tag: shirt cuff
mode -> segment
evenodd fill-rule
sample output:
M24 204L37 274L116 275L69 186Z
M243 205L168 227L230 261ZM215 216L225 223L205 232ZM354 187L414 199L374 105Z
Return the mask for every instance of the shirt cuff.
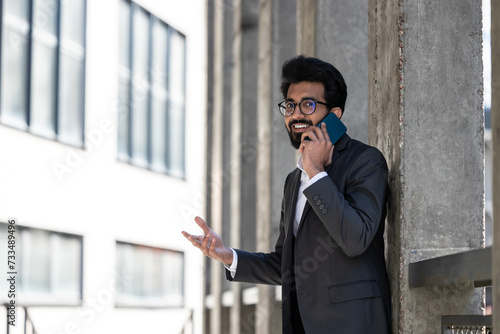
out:
M224 266L230 273L232 278L234 279L236 273L238 260L238 256L235 250L231 248L230 249L232 250L233 254L233 261L231 265L231 266L224 264Z
M309 180L308 185L309 186L313 184L322 178L328 176L327 172L326 171L322 171L314 176L314 177Z

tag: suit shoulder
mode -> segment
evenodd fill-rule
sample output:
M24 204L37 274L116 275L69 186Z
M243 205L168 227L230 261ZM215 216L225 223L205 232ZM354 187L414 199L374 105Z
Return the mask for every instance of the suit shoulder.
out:
M365 154L369 155L373 157L377 156L385 160L381 151L377 148L364 143L358 140L354 139L351 138L346 146L345 150L357 154Z

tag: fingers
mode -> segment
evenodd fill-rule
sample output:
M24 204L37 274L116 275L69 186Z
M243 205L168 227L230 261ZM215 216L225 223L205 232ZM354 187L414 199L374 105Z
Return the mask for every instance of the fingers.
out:
M187 239L206 256L219 261L223 261L224 258L232 261L232 256L228 256L223 242L219 235L210 229L204 220L200 217L196 217L195 221L205 234L201 235L192 235L186 231L182 231L183 236Z
M303 142L305 137L308 137L312 141L317 141L317 140L321 141L326 140L324 141L329 141L329 136L327 130L326 124L322 122L321 127L310 127L307 131L303 133L301 138Z
M328 133L326 124L324 123L322 123L321 126L321 130L323 137L327 142L330 141L330 138Z
M202 218L197 216L196 218L195 216L195 221L197 224L203 231L206 234L210 232L210 229L206 223Z
M336 146L332 145L330 149L328 159L325 165L325 167L331 164L331 162L333 157L334 147Z
M202 241L203 237L204 236L195 236L188 233L184 231L182 231L183 236L192 243L195 247L199 248L200 245Z

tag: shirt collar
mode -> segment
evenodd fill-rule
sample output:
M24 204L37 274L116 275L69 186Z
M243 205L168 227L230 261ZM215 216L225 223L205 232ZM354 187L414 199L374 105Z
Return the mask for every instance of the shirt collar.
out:
M300 154L299 155L299 156L297 160L297 168L299 168L302 172L304 176L304 173L307 177L307 174L304 169L303 164L303 157L302 153ZM309 177L306 178L309 179Z

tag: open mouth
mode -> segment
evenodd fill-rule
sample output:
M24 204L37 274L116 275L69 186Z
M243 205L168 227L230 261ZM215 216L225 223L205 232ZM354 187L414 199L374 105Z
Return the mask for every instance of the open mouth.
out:
M294 129L296 131L304 131L309 127L311 126L309 124L301 123L296 123L292 125L292 129Z

